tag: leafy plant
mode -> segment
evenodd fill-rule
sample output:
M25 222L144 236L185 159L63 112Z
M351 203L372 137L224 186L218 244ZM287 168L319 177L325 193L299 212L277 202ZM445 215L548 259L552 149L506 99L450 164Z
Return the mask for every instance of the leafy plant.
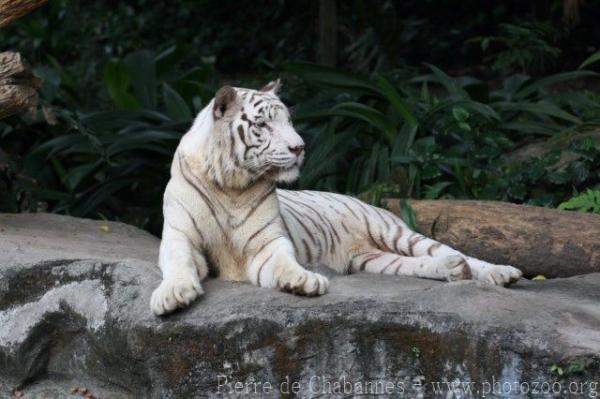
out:
M517 72L530 72L534 70L543 70L550 63L556 60L561 53L560 49L553 45L558 35L556 30L551 23L533 22L525 22L520 24L504 23L499 25L500 31L499 35L472 38L469 42L475 42L479 43L483 52L492 52L483 61L491 64L493 69L500 73L507 74Z
M580 65L578 69L582 69L587 67L590 65L600 61L600 51L597 51L591 55Z
M595 73L587 71L566 72L535 79L520 74L506 77L498 88L471 77L452 78L435 66L427 65L432 73L416 77L407 82L394 80L393 76L375 75L371 78L304 63L289 63L284 67L287 72L315 88L314 92L291 95L294 106L294 118L309 143L307 164L311 178L300 181L300 186L354 193L367 193L366 197L376 200L383 191L390 195L435 198L441 197L495 199L532 202L545 205L554 204L561 191L567 193L587 180L593 179L598 167L598 152L594 142L579 146L580 139L573 141L569 160L556 167L556 153L542 153L539 158L529 158L524 161L511 161L504 156L524 140L546 140L566 133L589 128L599 123L600 103L592 97L550 93L548 87L574 79L594 77ZM555 185L563 185L558 195L550 196L548 192L557 190Z
M419 231L418 227L416 223L416 217L412 208L409 203L405 199L401 199L399 203L400 215L403 220L411 230L415 231Z
M162 192L168 180L170 163L177 144L183 133L188 129L195 114L212 96L210 65L196 67L183 73L177 73L177 61L169 57L176 50L171 48L159 54L148 51L140 51L119 59L111 59L104 67L104 79L108 93L117 109L91 112L70 111L54 106L58 124L51 132L52 136L35 143L20 158L1 153L7 178L3 179L10 193L3 200L3 208L15 211L29 209L36 210L40 204L49 211L73 215L125 221L148 229L156 233L160 232ZM26 130L30 130L32 122L23 119L5 127L4 137L16 139ZM22 202L27 196L31 201Z
M564 202L559 205L559 209L575 210L581 212L589 212L596 213L600 214L600 190L593 190L589 189L584 192L579 194Z

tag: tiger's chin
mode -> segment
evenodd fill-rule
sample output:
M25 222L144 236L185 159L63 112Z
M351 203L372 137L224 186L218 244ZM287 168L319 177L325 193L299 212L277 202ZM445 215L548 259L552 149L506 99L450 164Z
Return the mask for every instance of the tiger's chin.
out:
M283 169L279 169L275 175L275 181L281 183L291 183L298 179L300 173L300 169L298 165L294 165L290 167Z

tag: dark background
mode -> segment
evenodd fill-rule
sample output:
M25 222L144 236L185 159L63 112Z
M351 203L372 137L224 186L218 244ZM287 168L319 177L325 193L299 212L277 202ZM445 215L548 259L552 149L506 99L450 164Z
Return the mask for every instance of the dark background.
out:
M356 1L104 1L77 1L55 0L0 30L1 50L21 51L44 82L41 92L42 105L35 115L21 114L0 121L0 212L48 211L130 222L159 234L161 221L160 202L174 148L193 117L224 82L255 89L275 77L283 78L282 98L293 110L296 126L308 143L308 156L302 177L295 187L329 190L353 194L376 204L382 196L426 198L460 198L491 199L556 207L576 197L563 207L600 212L598 129L600 106L596 62L578 70L581 64L600 49L600 1Z

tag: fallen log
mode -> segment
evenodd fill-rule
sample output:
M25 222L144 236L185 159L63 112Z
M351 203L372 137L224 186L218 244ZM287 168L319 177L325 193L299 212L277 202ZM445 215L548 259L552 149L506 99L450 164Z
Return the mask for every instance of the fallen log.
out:
M45 0L0 0L0 27L5 26L13 20L18 18L37 8L42 5L47 1Z
M22 111L34 109L38 103L38 95L37 90L40 86L40 80L34 76L28 63L23 59L19 53L9 51L0 53L0 119Z
M600 271L600 216L540 207L489 201L409 200L415 214L418 228L422 233L451 246L469 255L497 264L509 264L521 269L526 277L530 278L540 274L548 278L572 276ZM399 200L389 199L384 202L389 209L398 214L399 210Z

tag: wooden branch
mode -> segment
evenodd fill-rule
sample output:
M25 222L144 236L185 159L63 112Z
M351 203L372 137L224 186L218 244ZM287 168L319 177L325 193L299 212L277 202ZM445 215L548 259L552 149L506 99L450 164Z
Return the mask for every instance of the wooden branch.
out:
M521 269L526 277L541 275L548 277L563 277L595 272L600 272L600 216L525 205L519 205L501 202L483 201L409 200L415 213L419 230L423 233L455 248L469 255L497 264L509 264ZM398 214L398 200L385 200L388 208Z
M35 89L27 86L15 85L10 85L6 86L0 86L0 119L27 110L35 109L38 102L38 95Z
M13 20L18 18L39 7L44 4L47 0L0 0L0 27L5 26Z
M31 69L27 62L23 59L19 53L11 52L4 52L0 54L0 119L22 111L34 109L38 103L38 95L36 90L40 87L41 81L31 73Z

